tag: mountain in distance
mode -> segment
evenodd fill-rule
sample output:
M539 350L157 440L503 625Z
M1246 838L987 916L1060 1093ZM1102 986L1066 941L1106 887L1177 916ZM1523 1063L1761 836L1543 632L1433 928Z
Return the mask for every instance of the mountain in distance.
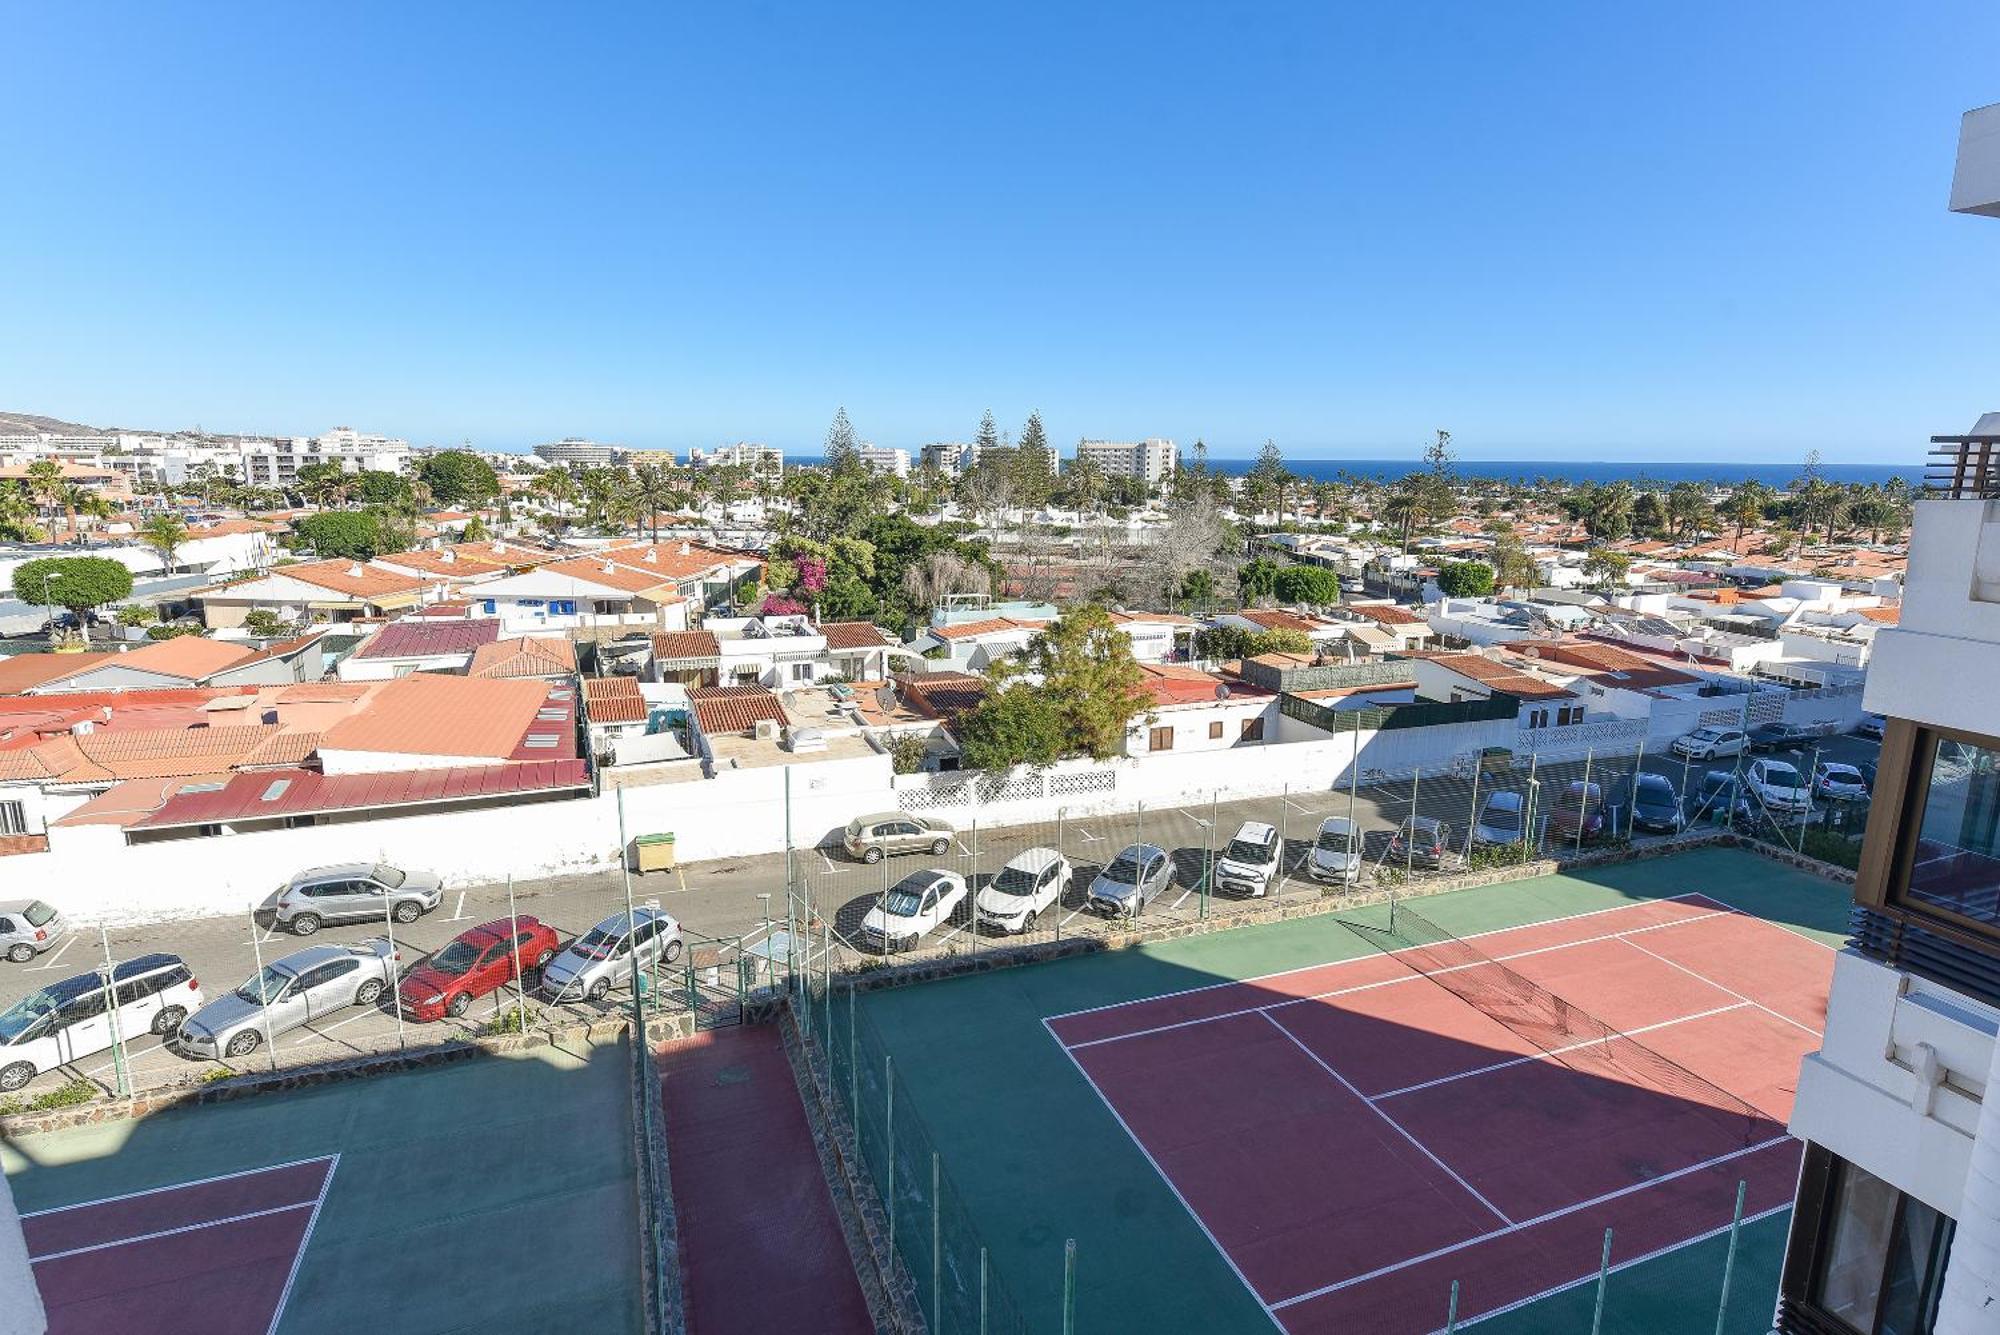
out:
M63 435L103 434L105 429L37 414L0 411L0 435L47 433Z

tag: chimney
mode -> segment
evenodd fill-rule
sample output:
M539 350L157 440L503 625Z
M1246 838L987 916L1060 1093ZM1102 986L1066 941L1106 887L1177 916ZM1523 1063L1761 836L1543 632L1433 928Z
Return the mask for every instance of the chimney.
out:
M364 572L363 567L358 563L351 563L346 573L349 578L361 578Z
M616 568L613 563L607 561L601 565L600 569L602 573L609 574L615 573Z
M657 564L657 548L649 547L645 552L642 558L646 563L650 563Z
M686 556L691 554L691 545L684 541L679 544L678 555Z
M454 550L447 547L441 553L441 561L447 563L451 563L455 562L457 558Z

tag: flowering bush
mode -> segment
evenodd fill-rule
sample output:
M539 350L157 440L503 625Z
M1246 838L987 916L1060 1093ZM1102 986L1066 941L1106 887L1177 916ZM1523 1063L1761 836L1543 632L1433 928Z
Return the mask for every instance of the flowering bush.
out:
M756 615L790 615L806 613L807 609L803 604L793 599L779 595L766 595L757 608Z
M822 559L811 556L802 556L795 563L799 588L806 593L817 593L823 590L827 581L827 563Z

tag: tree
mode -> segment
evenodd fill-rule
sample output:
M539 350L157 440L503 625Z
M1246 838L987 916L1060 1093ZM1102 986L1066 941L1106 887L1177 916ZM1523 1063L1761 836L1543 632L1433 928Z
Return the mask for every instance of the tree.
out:
M950 595L989 593L992 587L991 570L953 551L940 550L929 553L903 570L899 585L913 607L926 612Z
M364 511L336 510L307 515L295 522L292 529L294 541L321 558L371 559L391 546L386 540L382 523L376 514Z
M1495 584L1496 573L1494 567L1480 561L1449 562L1440 569L1437 580L1439 588L1446 596L1456 598L1482 598L1491 594Z
M283 636L291 629L290 624L275 612L264 608L256 608L247 613L242 624L244 628L251 636L264 639L274 639Z
M445 450L424 458L417 470L417 478L427 486L435 503L450 507L477 505L498 495L500 491L498 477L491 465L468 450Z
M1278 575L1280 568L1277 563L1267 558L1259 557L1245 564L1237 571L1239 594L1247 601L1276 597Z
M59 506L65 486L60 464L51 459L41 459L27 466L24 484L30 497L38 506L38 514L46 519Z
M410 480L396 473L382 470L364 470L352 476L352 495L366 504L394 504L406 498L410 491ZM549 470L556 475L566 477L562 470Z
M0 540L17 541L40 541L46 539L46 533L37 522L35 509L22 489L0 484Z
M1260 450L1256 460L1246 476L1246 491L1254 487L1256 496L1274 498L1276 506L1276 520L1283 525L1286 490L1294 479L1284 464L1282 452L1273 440L1267 438Z
M1023 430L1013 458L1014 492L1017 502L1026 509L1044 505L1050 498L1054 489L1051 451L1043 424L1038 411L1031 411Z
M1735 548L1740 551L1747 528L1763 521L1770 490L1760 482L1746 481L1735 490L1724 504L1723 512L1736 526Z
M842 405L837 410L827 432L823 449L824 460L829 469L840 471L860 467L856 434Z
M1340 588L1338 576L1333 571L1321 567L1305 565L1288 565L1279 568L1274 581L1274 593L1278 600L1287 604L1304 604L1328 606L1339 602Z
M1490 555L1496 585L1503 588L1525 589L1532 586L1537 574L1536 564L1518 537L1509 532L1497 537Z
M176 564L178 548L188 539L188 526L178 515L163 513L148 518L141 527L139 535L146 546L160 556L166 571L171 572Z
M1682 482L1672 485L1666 500L1666 514L1669 530L1678 541L1689 541L1712 521L1714 513L1701 486L1692 482Z
M84 642L88 644L88 610L131 596L134 583L130 569L116 561L101 557L70 556L30 560L15 567L12 576L12 594L23 603L60 606L76 612Z
M1223 625L1203 629L1195 635L1193 645L1195 656L1201 660L1218 662L1245 659L1268 653L1312 654L1315 647L1306 632L1290 628L1276 628L1254 631L1239 626Z
M922 770L928 755L928 742L925 736L917 733L905 732L892 735L887 744L887 749L892 761L893 771L898 774L916 773Z
M1130 721L1145 709L1151 698L1142 685L1144 675L1133 656L1129 638L1102 606L1087 604L1070 610L1038 635L1027 648L1027 668L1040 675L1038 693L1048 699L1063 721L1069 749L1103 760L1122 754Z
M1423 474L1410 474L1400 481L1379 507L1379 517L1398 531L1402 552L1408 552L1415 529L1426 520L1430 512L1427 483Z
M989 686L986 696L954 723L964 765L983 770L1007 769L1017 765L1048 766L1072 752L1071 739L1063 713L1046 693L1022 681L1001 687Z
M1666 506L1659 493L1649 490L1638 494L1633 507L1631 527L1634 534L1655 538L1666 531L1668 519Z
M635 502L640 522L649 526L651 540L657 542L659 538L659 518L662 511L673 503L678 491L672 470L655 463L640 463L633 469L629 490L631 498Z
M1080 457L1071 460L1065 468L1062 477L1063 490L1067 503L1080 514L1095 510L1103 496L1105 480L1101 467L1095 460L1087 457Z
M459 540L463 542L477 542L489 539L491 534L486 522L478 515L474 515L467 522L460 533Z
M978 452L982 455L999 447L1000 441L997 424L990 408L985 410L975 436L974 444Z
M1586 495L1583 521L1590 536L1601 541L1616 541L1631 536L1636 498L1631 484L1622 480L1590 489Z
M346 500L357 483L336 463L322 462L307 465L298 469L294 478L294 491L312 504L322 507L336 505Z
M1590 550L1581 569L1601 587L1610 588L1621 586L1631 563L1630 557L1623 553L1601 547Z

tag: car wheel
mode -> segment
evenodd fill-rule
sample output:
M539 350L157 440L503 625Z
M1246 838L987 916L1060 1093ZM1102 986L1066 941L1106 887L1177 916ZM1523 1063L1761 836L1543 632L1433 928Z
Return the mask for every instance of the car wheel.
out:
M395 921L405 924L413 923L421 916L422 910L421 905L414 901L403 901L395 906L392 915Z
M663 962L671 964L679 958L683 949L683 943L681 939L675 938L669 941L662 952L662 958Z
M531 967L533 971L540 972L554 957L555 953L552 949L544 948L536 957Z
M309 936L317 932L321 926L321 920L318 915L310 913L303 913L294 917L288 926L294 935L301 936Z
M950 849L950 839L941 837L931 842L930 849L934 856L944 856Z
M609 980L605 978L600 978L591 984L586 994L588 1001L600 1004L605 1000L611 988Z
M151 1032L157 1035L163 1036L173 1034L185 1019L187 1013L184 1008L177 1006L168 1006L156 1014L151 1024Z
M18 943L7 951L7 958L16 963L26 963L34 957L34 949L26 943Z
M355 993L353 1005L363 1007L372 1005L378 1001L385 989L384 983L378 979L372 979L362 983Z
M26 1062L18 1062L0 1069L0 1090L10 1092L19 1090L31 1081L37 1073L33 1065Z
M872 865L878 863L882 860L883 854L881 847L871 846L865 850L862 856L862 862Z
M255 1028L242 1030L231 1038L224 1050L226 1056L240 1058L251 1054L259 1047L262 1040L259 1032Z
M472 996L464 991L454 995L448 1000L445 1008L447 1013L454 1018L462 1017L471 1006Z

